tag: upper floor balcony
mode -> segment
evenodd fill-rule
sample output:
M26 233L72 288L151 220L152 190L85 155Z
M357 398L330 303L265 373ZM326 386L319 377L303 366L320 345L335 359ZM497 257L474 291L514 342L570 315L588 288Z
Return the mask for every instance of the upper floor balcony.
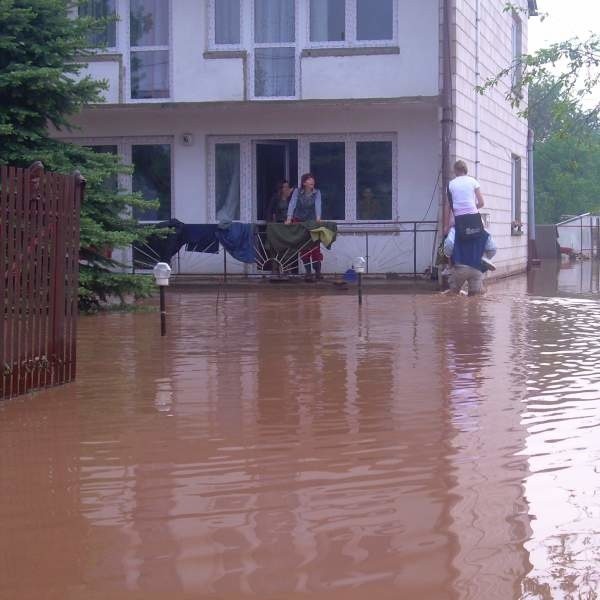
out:
M116 14L118 18L95 36L91 44L103 46L89 63L87 71L95 77L109 81L109 89L105 94L106 103L221 102L241 101L404 98L439 95L439 0L275 0L89 0L79 8L80 13L101 16Z

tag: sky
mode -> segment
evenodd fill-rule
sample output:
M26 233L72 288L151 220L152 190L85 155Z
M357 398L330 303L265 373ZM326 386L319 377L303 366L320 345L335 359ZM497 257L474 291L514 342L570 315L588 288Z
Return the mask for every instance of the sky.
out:
M532 52L549 44L577 36L585 36L591 31L600 32L600 0L538 0L538 10L549 15L542 21L536 17L529 19L529 51Z
M559 42L577 36L583 38L587 37L591 32L600 33L600 0L537 0L539 12L548 14L543 21L538 17L529 18L529 45L528 52L532 53L552 43ZM584 100L584 106L593 105L600 101L600 88L592 96Z

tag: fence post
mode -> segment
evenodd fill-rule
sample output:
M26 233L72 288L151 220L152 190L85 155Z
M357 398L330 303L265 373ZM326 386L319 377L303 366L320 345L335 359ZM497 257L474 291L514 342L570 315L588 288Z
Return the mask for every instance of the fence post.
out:
M413 224L413 276L416 280L417 276L417 224L416 220Z

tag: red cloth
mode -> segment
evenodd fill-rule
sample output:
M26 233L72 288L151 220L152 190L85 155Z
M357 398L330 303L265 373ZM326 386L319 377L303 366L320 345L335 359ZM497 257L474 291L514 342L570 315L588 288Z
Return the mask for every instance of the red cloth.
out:
M316 241L308 245L305 249L301 251L300 255L300 259L305 263L309 263L322 262L323 258L322 252L320 250L320 241ZM303 222L299 219L293 218L292 223L298 223Z

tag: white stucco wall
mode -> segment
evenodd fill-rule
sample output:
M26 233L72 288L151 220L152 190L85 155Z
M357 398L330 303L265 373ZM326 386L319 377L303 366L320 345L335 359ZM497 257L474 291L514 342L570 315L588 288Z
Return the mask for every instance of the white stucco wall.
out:
M170 137L172 145L172 216L186 223L207 223L210 213L208 203L213 201L208 191L208 136L245 136L250 141L254 135L281 139L296 135L393 134L396 141L397 155L396 165L397 221L437 220L438 203L436 189L440 160L440 140L437 105L428 103L392 103L338 104L326 103L302 105L274 103L267 105L246 103L242 105L217 105L197 107L186 106L102 108L86 111L77 122L84 133L80 139L86 143L152 143L153 138ZM405 226L406 233L391 235L376 234L369 240L370 267L373 272L407 272L413 269L413 249L412 226ZM353 258L366 253L364 236L342 235L331 252L326 252L325 269L330 272L345 271ZM222 257L196 254L185 259L182 267L185 272L222 272ZM430 264L434 233L429 232L418 237L418 268L422 271ZM243 272L243 266L230 259L228 264L233 272ZM193 145L187 146L182 143L183 133L193 134Z
M310 47L309 34L309 0L297 0L296 42L298 99L353 98L387 98L421 96L434 96L438 94L439 0L397 0L397 39L392 42L371 42L364 44L370 52L382 45L396 54L344 56L301 57L302 50ZM252 85L248 80L252 74L251 64L252 56L215 58L209 43L208 0L171 0L170 83L171 96L163 101L187 102L239 101L252 96ZM111 87L106 102L119 102L119 85L124 91L125 102L130 102L128 87L129 68L128 49L128 0L116 0L121 19L117 27L117 48L110 51L122 55L124 68L120 80L109 76ZM242 21L242 41L239 50L252 50L252 20L247 11ZM106 78L106 64L92 61L88 71L97 78Z
M481 96L476 93L476 31L474 26L476 15L477 0L459 0L454 13L454 96L456 125L451 154L467 161L471 174L478 176L486 202L485 213L489 214L491 232L499 246L496 262L499 275L525 268L527 259L527 234L511 236L511 154L521 156L521 216L523 231L527 232L527 123L505 99L510 79ZM480 20L479 69L482 83L510 64L512 57L511 31L513 14L504 11L503 3L492 0L480 0ZM527 50L527 17L521 14L523 34L523 51ZM479 101L479 152L476 156L476 105ZM528 3L521 1L523 8Z

